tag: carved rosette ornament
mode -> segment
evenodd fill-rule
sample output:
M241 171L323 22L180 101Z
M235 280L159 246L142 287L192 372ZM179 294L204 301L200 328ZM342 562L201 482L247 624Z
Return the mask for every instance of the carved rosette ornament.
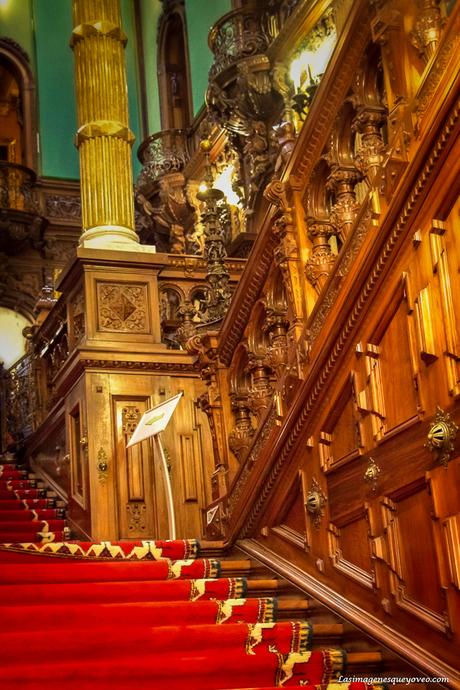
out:
M440 38L443 23L439 6L439 0L419 0L419 10L415 24L411 35L412 43L426 63L429 61L436 51Z
M240 462L250 447L255 431L251 421L250 408L248 402L248 395L232 395L231 405L235 418L235 426L229 434L229 445L230 449Z
M129 440L134 432L141 417L141 413L138 407L131 406L126 407L122 408L122 429L123 433L127 436L127 440Z
M367 106L361 108L355 118L352 124L352 130L359 133L361 138L360 145L355 154L355 164L358 169L367 179L372 187L377 186L386 148L382 136L381 129L385 122L385 109L380 106Z
M336 230L332 223L325 220L308 219L308 235L312 243L311 252L309 258L306 263L305 272L306 277L319 294L320 293L333 269L336 259L329 243L329 238L336 234Z

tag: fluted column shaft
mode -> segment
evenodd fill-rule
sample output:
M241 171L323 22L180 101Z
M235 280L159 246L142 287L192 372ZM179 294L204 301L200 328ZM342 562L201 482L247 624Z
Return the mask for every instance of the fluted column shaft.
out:
M135 243L138 247L138 238L134 230L134 212L131 149L134 137L129 127L126 71L124 57L126 38L121 27L119 0L73 0L73 26L71 44L75 57L75 76L78 123L76 142L80 157L83 234L80 242L81 246L111 247L118 244L129 245Z

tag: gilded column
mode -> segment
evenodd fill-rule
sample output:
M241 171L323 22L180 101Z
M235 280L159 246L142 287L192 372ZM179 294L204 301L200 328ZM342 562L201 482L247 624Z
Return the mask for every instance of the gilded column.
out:
M79 246L109 248L140 249L139 241L134 229L134 210L131 153L134 136L129 128L126 72L124 59L125 35L121 27L119 0L73 0L73 26L71 44L75 57L75 73L78 125L76 143L80 157L80 166L83 232Z

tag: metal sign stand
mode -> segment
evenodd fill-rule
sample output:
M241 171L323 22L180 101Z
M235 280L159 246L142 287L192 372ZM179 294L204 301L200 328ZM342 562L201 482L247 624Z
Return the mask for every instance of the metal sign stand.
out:
M175 516L171 480L167 462L160 437L160 433L158 433L153 436L155 446L161 461L161 465L164 481L168 517L169 533L169 539L173 540L176 539L176 533Z

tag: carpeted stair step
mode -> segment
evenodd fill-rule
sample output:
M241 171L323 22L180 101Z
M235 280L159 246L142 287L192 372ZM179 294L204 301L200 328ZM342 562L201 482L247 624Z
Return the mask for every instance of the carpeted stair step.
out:
M126 562L121 561L106 562L102 561L90 562L76 559L59 563L59 567L54 563L40 563L31 568L28 563L19 563L15 565L3 564L0 570L0 580L1 584L12 583L23 583L94 582L132 580L144 581L148 580L189 579L216 577L220 570L220 563L213 559L198 559L183 561L171 561L164 559L157 561L148 561Z
M28 475L27 471L24 470L10 469L3 467L3 469L0 469L0 477L2 481L19 480L26 480Z
M62 519L38 520L35 519L31 521L17 520L12 521L10 520L4 520L0 522L0 535L5 532L13 533L18 532L25 533L29 531L32 533L38 531L63 531L66 522Z
M63 509L48 508L44 509L30 510L26 509L24 505L20 505L17 509L3 510L0 504L0 525L3 522L27 522L39 520L64 520L64 513Z
M228 687L230 677L237 687L264 685L279 673L279 656L262 647L253 655L248 655L243 644L239 650L225 650L212 648L205 651L184 653L173 651L147 654L139 651L135 655L113 656L109 646L105 655L95 659L81 659L79 665L73 661L62 661L58 658L44 663L16 665L2 668L1 675L8 687L27 687L30 680L36 683L42 683L41 688L83 688L92 687L102 690L115 687L119 690L126 688L157 690L211 690ZM315 684L327 681L332 673L341 669L343 665L339 660L335 649L302 654L296 664L296 674L299 680L309 678ZM291 671L287 670L281 673L285 676Z
M70 660L75 656L91 659L105 654L109 648L112 654L134 654L141 649L167 653L170 648L183 652L199 651L205 640L209 648L220 648L229 650L242 645L256 646L260 631L244 623L235 623L221 626L207 625L184 625L179 631L177 626L154 627L152 626L130 627L125 631L126 635L121 637L116 629L107 627L73 629L71 636L67 627L57 627L45 636L41 631L25 631L18 633L0 633L0 647L5 656L5 666L24 661L24 649L28 649L25 663L32 664L42 662L52 645L53 652L61 661ZM292 638L292 627L290 622L275 623L265 631L264 645L275 645L280 649L290 650L287 644ZM298 623L301 634L308 636L308 645L313 646L319 633L317 627Z
M8 605L19 604L37 605L46 604L64 604L70 601L84 606L96 603L116 603L162 601L193 601L209 599L233 599L245 597L246 591L246 581L241 578L217 578L213 579L161 580L157 581L147 580L88 582L41 584L30 583L20 584L2 584L1 597Z
M35 489L39 488L37 480L19 479L12 479L8 480L0 479L0 491L10 491Z
M120 630L134 626L144 625L166 626L192 624L211 624L240 622L255 623L272 623L276 604L272 598L265 599L239 599L222 601L212 600L199 601L147 602L136 602L105 604L93 604L89 606L82 606L77 603L56 604L51 606L38 604L33 606L25 605L14 606L0 605L0 614L3 631L38 630L48 631L65 622L69 629L88 626L120 626Z
M20 497L16 498L10 494L10 497L5 499L0 499L0 510L14 510L18 511L25 510L48 509L49 508L58 507L53 499L26 497Z
M44 499L46 498L44 490L32 489L17 489L15 490L11 489L9 490L0 490L0 500L14 500L12 499L21 500L33 500Z
M9 543L18 541L27 542L33 542L41 544L56 540L62 540L69 536L67 531L57 531L53 532L39 531L9 532L0 530L0 542Z
M36 563L42 566L49 565L59 559L61 571L66 563L68 573L73 572L68 568L73 562L90 564L95 563L121 564L132 563L151 563L158 560L171 559L175 561L195 559L199 552L199 544L195 539L171 540L153 540L110 542L55 541L47 544L21 543L0 544L0 563L16 563L25 565Z

